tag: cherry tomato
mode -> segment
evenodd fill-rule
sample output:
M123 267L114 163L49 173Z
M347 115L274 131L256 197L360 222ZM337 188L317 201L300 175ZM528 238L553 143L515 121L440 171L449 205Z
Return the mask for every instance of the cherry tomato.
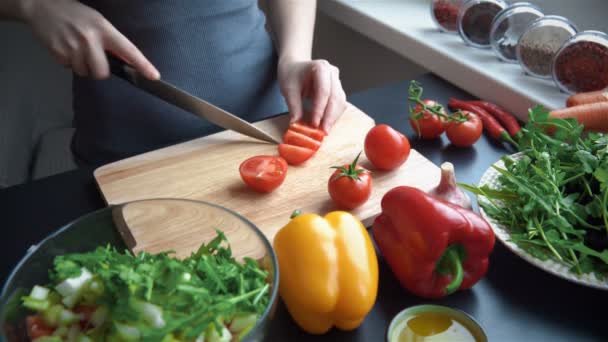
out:
M300 133L312 138L320 142L322 142L326 134L323 130L312 127L302 122L297 122L290 124L289 129L298 133Z
M89 305L79 305L75 307L74 307L73 311L77 314L81 315L80 324L81 330L85 331L89 328L92 315L96 310L97 308L93 306Z
M32 341L38 338L46 336L50 336L54 333L54 329L48 326L40 315L31 315L26 317L26 327L28 336Z
M252 189L259 192L271 192L282 184L286 176L288 166L286 160L280 157L265 155L260 155L248 159L241 163L239 170L243 181Z
M419 119L415 117L422 112L422 107L418 103L414 109L414 113L410 117L410 124L412 128L417 134L420 137L424 139L434 139L439 137L445 130L445 119L426 110ZM422 102L429 106L436 106L438 103L432 100L423 100ZM445 111L442 106L441 113L445 114Z
M314 139L301 133L296 132L289 129L284 133L283 142L287 144L294 145L311 149L316 151L321 147L321 142Z
M391 170L397 168L405 162L409 156L410 152L410 145L409 141L404 135L387 125L382 124L374 127L367 133L364 144L366 156L374 166L382 170Z
M371 194L372 186L372 178L368 171L357 165L358 156L353 163L349 165L344 165L340 167L336 167L336 171L331 176L328 183L328 191L333 201L339 208L349 210L360 206L368 200Z
M461 112L469 119L464 122L459 122L453 121L448 124L446 134L451 143L460 147L468 147L473 145L481 137L483 126L481 119L476 114L466 111Z
M312 157L315 153L315 151L308 148L287 144L279 144L278 149L280 156L286 160L288 164L293 165L299 165L303 163Z

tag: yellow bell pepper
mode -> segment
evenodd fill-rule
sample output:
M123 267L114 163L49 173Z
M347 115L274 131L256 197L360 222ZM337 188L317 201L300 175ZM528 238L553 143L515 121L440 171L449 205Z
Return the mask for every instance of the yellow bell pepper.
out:
M378 263L376 254L367 230L359 220L349 213L340 211L328 213L325 217L313 214L304 214L295 217L276 234L274 241L274 249L278 259L280 279L279 292L291 316L304 331L314 334L322 334L328 331L334 326L343 330L351 330L358 327L372 308L376 300L378 283Z

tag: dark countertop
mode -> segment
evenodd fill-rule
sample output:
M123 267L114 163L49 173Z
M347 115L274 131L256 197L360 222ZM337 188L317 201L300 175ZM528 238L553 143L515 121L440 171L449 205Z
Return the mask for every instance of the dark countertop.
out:
M380 258L380 282L377 302L363 324L356 331L344 332L334 330L323 336L308 335L297 328L281 304L271 330L270 341L382 341L391 318L402 309L416 304L431 303L446 305L463 310L479 321L492 341L608 341L608 331L603 325L607 318L608 293L569 282L538 269L512 253L497 241L491 260L489 271L485 278L468 291L457 293L443 299L430 301L416 298L401 288L388 267ZM3 219L2 228L5 237L0 241L0 278L3 283L12 268L25 253L29 246L37 243L54 230L82 215L105 206L95 186L91 168L83 168L27 184L17 186L0 191L0 212ZM433 142L416 140L407 120L407 81L352 94L348 100L374 118L377 123L386 123L403 132L409 137L414 148L438 165L444 161L450 161L455 165L458 181L465 183L476 183L487 168L503 154L511 152L500 145L489 141L485 135L470 149L453 148L445 137ZM470 98L468 94L435 76L429 75L419 78L425 88L425 96L445 103L450 96Z

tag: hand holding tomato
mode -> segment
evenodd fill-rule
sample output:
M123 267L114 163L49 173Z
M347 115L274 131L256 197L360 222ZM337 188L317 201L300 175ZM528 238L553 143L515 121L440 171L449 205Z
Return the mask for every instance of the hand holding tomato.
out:
M360 154L355 159L352 164L338 167L334 167L336 170L329 179L328 185L328 189L330 196L336 205L340 208L348 210L358 207L365 203L370 198L372 187L372 181L370 172L357 165Z
M483 126L481 119L474 113L466 111L463 111L459 114L455 114L456 117L462 118L466 118L466 121L460 122L456 120L449 123L446 130L446 134L451 143L459 147L468 147L473 145L481 137Z
M387 125L381 124L374 127L370 130L366 136L364 146L366 156L373 165L379 169L384 170L392 170L403 164L409 156L411 147L409 141L404 135Z

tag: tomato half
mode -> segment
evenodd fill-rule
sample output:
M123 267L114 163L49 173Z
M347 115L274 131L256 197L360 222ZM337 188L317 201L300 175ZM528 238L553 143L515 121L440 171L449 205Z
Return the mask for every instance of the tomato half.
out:
M323 130L312 127L302 122L298 122L290 124L289 129L298 133L299 133L303 134L320 142L322 142L326 134Z
M48 326L40 315L31 315L26 317L26 324L27 334L31 341L41 337L47 336L51 336L55 330Z
M285 144L279 144L278 149L280 156L286 160L288 164L293 165L299 165L303 163L312 157L315 153L315 151L308 148L293 145Z
M283 142L287 144L294 145L307 148L316 151L320 148L321 142L314 139L301 133L296 132L288 129L284 135Z
M287 174L287 162L281 157L265 155L260 155L248 159L241 163L239 170L241 176L244 182L252 189L259 192L271 192L282 184Z
M367 133L364 145L366 156L374 166L382 170L391 170L397 168L405 162L409 156L411 147L409 141L404 135L387 125L383 124L374 127Z
M483 126L481 119L475 114L467 111L463 111L463 114L467 116L468 120L462 123L454 121L449 123L446 130L446 134L451 143L459 147L467 147L471 146L478 141L482 134Z
M410 117L409 121L412 128L417 134L420 137L424 139L434 139L440 136L445 130L445 119L426 110L419 118L415 117L422 112L422 107L418 103L414 109L414 113ZM422 102L429 106L436 106L438 103L432 100L423 100ZM446 113L442 106L441 113Z
M365 203L370 198L372 187L372 179L370 173L358 165L356 165L357 159L350 165L345 165L337 169L331 176L328 182L328 191L333 201L339 208L348 210L356 208Z

